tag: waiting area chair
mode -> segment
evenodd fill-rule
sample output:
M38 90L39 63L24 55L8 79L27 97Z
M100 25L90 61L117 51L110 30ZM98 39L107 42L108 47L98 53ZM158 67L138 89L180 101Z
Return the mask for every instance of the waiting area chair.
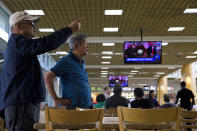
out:
M48 131L53 131L56 129L65 129L77 130L82 129L90 131L102 131L102 124L104 112L104 109L96 109L78 110L68 110L61 108L47 107L45 110L46 129Z
M105 109L104 112L104 116L107 117L117 117L117 108L108 108L110 109Z
M197 111L188 111L182 110L181 113L181 120L180 118L181 122L181 130L187 130L188 128L193 129L197 129Z
M118 107L119 126L120 130L121 131L141 130L160 130L177 131L181 128L179 128L180 120L180 115L181 109L178 107L171 108L157 109L146 109L132 108L122 107ZM176 123L176 125L175 129L172 129L172 126L175 125Z

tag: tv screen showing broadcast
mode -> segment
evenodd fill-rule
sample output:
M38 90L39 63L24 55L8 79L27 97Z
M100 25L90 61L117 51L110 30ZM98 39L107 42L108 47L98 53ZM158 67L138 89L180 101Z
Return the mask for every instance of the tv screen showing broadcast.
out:
M161 64L162 62L162 41L125 41L124 44L124 64Z
M123 87L128 87L128 76L109 76L109 86L112 87L117 84L119 84Z

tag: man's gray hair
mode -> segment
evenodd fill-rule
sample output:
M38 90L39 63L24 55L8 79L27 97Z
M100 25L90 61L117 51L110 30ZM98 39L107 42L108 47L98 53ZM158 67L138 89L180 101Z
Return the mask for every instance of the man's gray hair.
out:
M74 49L76 44L80 44L83 40L87 38L87 35L85 34L74 34L76 35L72 35L69 40L69 44L70 50L73 50Z

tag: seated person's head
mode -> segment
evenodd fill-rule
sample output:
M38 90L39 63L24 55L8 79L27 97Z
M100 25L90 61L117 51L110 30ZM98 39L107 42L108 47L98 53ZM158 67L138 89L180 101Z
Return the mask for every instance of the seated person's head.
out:
M164 94L163 97L165 102L170 102L170 98L169 94Z
M154 90L150 90L149 93L149 97L154 97Z
M181 84L181 88L185 88L186 86L186 85L185 81L183 81L179 84Z
M98 96L97 94L96 101L99 102L104 102L105 100L105 96L103 94L99 94Z
M143 89L139 88L135 88L134 93L135 98L138 99L143 97L144 95Z
M116 84L113 88L114 95L115 94L121 94L122 90L122 88L120 84Z

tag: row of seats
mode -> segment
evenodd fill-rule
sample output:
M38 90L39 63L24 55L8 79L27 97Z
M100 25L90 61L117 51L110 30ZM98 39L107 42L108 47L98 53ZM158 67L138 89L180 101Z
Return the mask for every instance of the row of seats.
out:
M193 111L185 111L178 107L173 108L155 109L141 109L135 108L119 107L118 106L117 111L119 122L119 127L120 131L131 130L172 130L176 131L180 130L184 130L188 128L197 128L197 126L196 126L192 124L188 125L185 123L197 123L197 120L193 120L197 117L197 112ZM102 130L102 126L104 113L104 109L100 109L80 110L69 110L53 108L46 108L45 110L46 128L48 131L58 127L62 128L77 129L86 129L86 131L89 127L91 130L100 131Z
M189 128L192 128L197 129L197 125L195 125L197 122L196 117L197 119L197 112L195 111L185 111L179 107L172 108L156 109L142 109L136 108L118 107L116 111L116 109L105 110L105 112L104 109L99 109L71 110L67 110L64 108L62 108L46 107L45 112L45 121L46 130L48 131L52 131L58 129L66 129L79 130L77 129L85 130L89 129L89 131L102 131L103 117L106 116L118 116L118 121L119 129L120 131L135 130L171 130L176 131L185 130ZM4 128L2 124L0 131L3 127ZM0 122L4 120L0 119Z

